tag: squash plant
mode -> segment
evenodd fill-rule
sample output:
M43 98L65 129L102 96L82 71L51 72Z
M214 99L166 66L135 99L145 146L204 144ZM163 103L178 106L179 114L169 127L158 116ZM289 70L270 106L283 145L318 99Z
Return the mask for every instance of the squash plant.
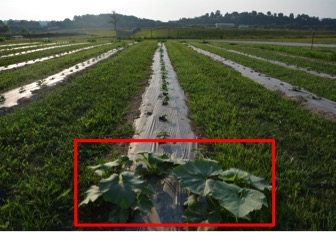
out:
M122 157L115 161L104 164L91 167L97 174L103 178L99 183L98 186L94 185L87 190L85 198L80 204L79 207L94 201L101 197L113 206L109 216L109 222L125 222L129 221L136 210L138 210L143 213L148 213L153 206L151 198L154 193L145 181L147 177L153 175L158 176L175 175L180 184L181 188L187 189L190 193L185 202L185 210L183 216L185 222L200 223L218 223L223 222L224 217L231 216L237 220L241 218L249 220L249 215L252 211L261 210L263 206L268 207L267 198L263 192L266 190L271 190L271 186L262 178L253 175L247 172L233 168L224 171L219 165L217 161L200 157L195 160L177 159L170 158L167 154L160 154L149 152L141 152L138 159L134 162L128 159L128 157Z

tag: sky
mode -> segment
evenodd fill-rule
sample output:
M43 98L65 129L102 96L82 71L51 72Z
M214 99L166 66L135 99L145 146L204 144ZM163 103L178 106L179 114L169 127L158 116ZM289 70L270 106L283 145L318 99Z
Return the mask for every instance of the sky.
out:
M306 14L321 18L336 18L336 0L94 0L0 0L0 20L16 19L35 20L63 20L66 18L72 19L76 15L93 14L110 13L114 11L121 14L162 21L177 20L184 17L191 18L220 10L223 15L227 12L232 13L233 11L242 12L246 11L250 12L253 10L265 13L270 10L273 13L283 13L288 16L290 13L299 14Z

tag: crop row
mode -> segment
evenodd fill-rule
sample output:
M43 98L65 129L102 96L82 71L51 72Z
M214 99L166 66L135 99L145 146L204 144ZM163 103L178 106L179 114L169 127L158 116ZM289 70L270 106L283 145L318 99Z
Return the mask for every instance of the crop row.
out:
M3 154L0 166L0 202L1 208L0 225L7 225L6 229L23 230L46 230L71 229L73 224L73 138L100 138L111 137L117 138L133 136L132 124L128 123L125 117L130 110L130 104L133 98L141 94L141 90L149 75L153 53L157 46L155 42L147 42L138 44L126 49L112 58L107 60L62 86L39 96L35 101L16 111L0 118L0 144ZM97 163L111 151L111 146L107 144L103 145L87 144L80 154L79 172L81 176L79 185L83 187L83 191L88 187L90 178L87 174L86 167L90 162Z
M115 43L115 44L104 46L74 54L57 58L39 63L36 63L32 65L14 70L4 71L0 72L0 93L32 82L38 80L43 79L67 67L74 65L87 59L96 56L120 45L120 43Z
M0 66L6 66L8 65L26 61L37 59L46 56L53 55L59 53L66 52L75 49L84 48L82 47L88 46L87 44L79 43L75 44L70 44L64 45L60 47L50 47L46 48L43 50L36 51L24 54L13 56L0 58Z
M38 42L32 42L34 43L30 42L26 42L28 43L20 43L14 44L16 43L10 44L6 44L0 45L1 50L2 49L10 47L17 47L29 45L36 44L40 43Z
M295 56L296 57L289 56L279 52L249 47L241 45L235 45L223 43L213 43L217 46L236 51L245 53L267 59L283 62L283 63L299 67L304 68L308 70L314 70L318 72L323 73L331 74L336 76L336 63L331 63L317 59L305 59L305 57L301 57Z
M266 51L270 51L281 54L286 55L291 55L296 56L313 59L329 62L335 62L336 60L336 48L327 47L316 47L314 46L312 50L311 47L305 46L298 46L300 47L294 46L286 46L270 45L248 44L244 44L244 47L249 48L262 49L260 50Z
M42 62L48 60L58 57L64 56L79 52L91 49L102 46L110 44L111 43L104 43L106 44L101 44L89 46L85 46L85 47L72 50L61 53L60 53L54 55L43 57L37 58L39 59L31 60L15 64L12 64L5 67L0 67L0 71L6 70L23 67L24 66L33 64L38 62Z
M194 42L191 43L191 44L208 51L241 64L245 66L249 67L257 71L278 79L289 83L299 88L303 88L318 95L319 97L323 97L336 102L336 80L318 77L313 75L293 70L286 68L264 61L254 59L241 55L206 45Z
M14 48L1 49L0 52L0 57L5 55L14 54L18 54L31 50L35 50L40 48L44 48L52 46L61 45L60 43L42 43L38 44L31 44L23 46L14 47Z
M209 138L274 138L277 142L277 157L276 161L277 171L277 230L335 229L335 205L329 203L336 197L335 186L335 178L333 174L335 167L335 138L336 124L313 114L299 107L297 102L285 99L275 92L271 92L229 68L225 67L177 42L167 42L167 48L181 85L187 95L189 107L194 128L197 128L198 136ZM271 156L269 147L256 144L237 144L233 145L225 144L201 144L200 149L206 155L219 161L223 168L232 167L241 168L260 176L270 178ZM260 220L269 220L266 215L257 215Z

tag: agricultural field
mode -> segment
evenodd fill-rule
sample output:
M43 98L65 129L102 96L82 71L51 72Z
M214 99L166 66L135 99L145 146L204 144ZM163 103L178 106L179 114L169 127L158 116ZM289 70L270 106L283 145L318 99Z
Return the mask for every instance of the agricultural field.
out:
M187 121L198 138L267 138L276 140L276 225L275 230L336 230L336 206L332 203L336 196L335 156L336 152L336 115L333 110L323 113L308 106L311 102L330 101L332 105L336 100L336 79L323 77L299 69L295 70L268 61L275 61L323 74L336 76L335 48L301 48L282 46L188 40L183 41L171 40L160 43L156 40L132 41L113 41L109 39L56 41L69 46L52 48L56 44L26 41L21 45L6 46L0 44L0 58L0 176L0 230L74 230L74 138L133 138L138 132L133 120L146 120L153 117L151 138L169 138L186 133L171 117ZM248 143L225 144L221 143L201 143L196 151L205 159L193 161L171 161L167 156L153 157L156 166L161 162L184 163L173 170L178 179L183 181L187 165L197 168L201 162L207 162L218 173L208 177L214 184L220 170L239 169L263 178L270 184L272 179L271 164L271 148L267 145ZM120 157L126 156L130 148L125 145L104 143L100 144L89 143L79 145L78 182L78 202L86 202L79 209L80 222L107 222L112 219L121 222L133 222L125 208L118 208L123 216L114 217L110 205L100 199L87 198L86 191L101 179L87 166L95 166L99 173L103 163L114 161L122 162ZM182 216L186 221L205 220L209 222L271 222L271 193L266 190L260 195L268 197L248 215L235 214L231 209L218 209L218 203L222 200L213 191L206 215L194 215L191 209L203 202L192 203L188 200L189 207ZM269 89L196 49L221 57L262 74L293 86L292 92L300 93L306 90L313 94L309 98L289 97L284 92ZM142 30L135 37L157 38L162 37L183 38L192 32L198 39L204 29L172 29ZM31 84L40 89L31 97L20 100L17 106L5 108L7 92ZM44 81L55 74L77 65L81 67L94 59L98 62L93 65L68 75L58 85L46 85ZM152 104L142 102L148 92L155 92L154 100L160 106L159 113L149 109ZM309 33L297 34L290 32L279 40L308 39ZM237 38L239 30L223 30L223 38ZM50 48L26 54L8 55L40 48ZM327 43L330 34L326 33L320 36L320 43ZM27 65L2 70L1 68L24 62ZM251 28L249 38L256 39L259 33ZM105 53L113 51L108 58L98 59ZM161 176L158 165L151 172ZM149 154L142 159L150 166ZM155 77L159 78L153 88L148 85L154 82ZM153 129L157 125L161 126L160 133ZM97 38L104 34L98 30ZM187 105L181 107L181 99ZM50 57L45 60L37 60L44 57ZM274 30L274 40L278 32ZM269 187L265 183L263 191ZM174 130L169 130L170 123Z
M231 28L200 27L163 27L161 28L143 28L133 36L134 38L173 39L227 39L248 40L271 41L294 42L311 43L312 37L312 31L308 30L292 30L272 29L250 28L245 29ZM335 38L336 36L335 31L321 30L319 31L315 31L315 43L335 43Z

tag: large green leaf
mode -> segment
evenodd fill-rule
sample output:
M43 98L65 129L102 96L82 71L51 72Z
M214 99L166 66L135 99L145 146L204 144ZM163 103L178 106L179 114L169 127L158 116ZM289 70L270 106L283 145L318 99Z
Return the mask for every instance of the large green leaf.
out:
M222 170L216 161L206 159L202 159L204 160L199 160L189 161L184 164L180 165L173 170L176 176L180 181L182 187L189 189L190 191L194 193L202 196L206 196L210 191L206 188L207 184L206 184L210 177L217 176L222 172Z
M102 194L100 191L98 186L94 185L92 185L86 192L86 194L85 199L78 205L80 206L86 204L88 204L90 201L93 202L99 198Z
M209 207L206 201L197 201L192 204L188 206L188 208L184 211L183 216L183 218L188 222L201 223L218 223L222 221L222 219L221 215L217 212L210 212L208 211L208 207Z
M260 210L263 205L267 206L266 196L262 192L255 190L251 189L241 188L235 185L213 180L209 180L208 186L211 190L211 196L215 199L219 200L220 204L226 209L235 215L236 217L243 218L251 212L255 210Z
M231 181L235 182L237 180L242 180L246 183L251 185L259 190L264 191L264 189L266 189L271 190L272 186L269 185L264 178L258 177L251 174L245 171L239 169L231 168L230 169L223 172L219 177L224 180L227 181Z
M102 177L107 171L114 167L116 167L120 166L120 164L119 160L115 160L117 161L109 162L104 164L93 166L89 166L89 168L93 169L98 175Z
M139 210L146 213L150 212L153 206L153 203L149 197L145 194L139 194L137 198L136 206L132 207L135 210Z
M109 217L109 222L113 222L122 223L127 222L127 221L129 217L129 209L123 209L119 207L115 206L114 206L110 212Z
M206 220L208 215L208 204L207 206L206 202L195 202L195 203L191 205L184 211L183 216L187 222L202 222Z
M110 202L114 203L124 209L129 208L136 200L136 193L142 191L144 187L144 182L139 175L130 172L124 171L120 175L116 174L111 175L108 179L102 179L99 184L99 188L103 195L104 200Z

